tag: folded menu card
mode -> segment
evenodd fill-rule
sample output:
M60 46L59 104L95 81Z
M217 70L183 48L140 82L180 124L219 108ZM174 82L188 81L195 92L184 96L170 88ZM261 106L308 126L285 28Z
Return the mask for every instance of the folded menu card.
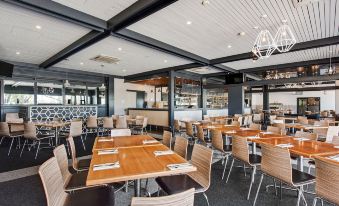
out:
M156 140L143 140L143 144L149 144L158 143L158 141Z
M174 154L175 153L171 150L167 150L163 151L154 151L155 156L159 156L166 155Z
M277 147L284 148L288 148L295 147L291 144L290 143L286 144L280 144L276 145Z
M333 160L339 162L339 154L337 155L327 157L327 159Z
M100 138L99 137L98 142L109 142L113 141L113 138Z
M193 168L193 165L189 163L182 163L178 164L170 164L166 166L171 170L175 170L186 169Z
M233 134L237 132L235 130L231 130L231 131L224 132L227 134Z
M333 147L339 149L339 145L335 146Z
M118 149L107 149L103 150L99 150L98 152L98 155L115 154L119 153L118 152Z
M301 138L303 137L299 138L294 138L294 140L301 141L310 141L310 139L306 138Z
M249 128L239 128L242 130L252 130Z
M274 134L271 132L259 132L262 134Z
M93 166L93 171L105 170L112 169L120 168L120 165L118 160L117 162L111 163L98 164Z

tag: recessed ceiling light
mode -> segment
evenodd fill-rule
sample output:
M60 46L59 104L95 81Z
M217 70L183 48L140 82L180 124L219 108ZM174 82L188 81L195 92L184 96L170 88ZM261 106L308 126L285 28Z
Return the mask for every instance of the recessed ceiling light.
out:
M40 30L42 27L40 25L36 25L35 28Z
M244 36L246 33L242 31L242 32L239 33L240 36Z
M20 52L18 51L17 50L16 55L20 55Z
M210 4L210 1L208 0L202 0L202 5L205 5L203 6Z
M232 45L228 45L227 48L232 48Z
M187 21L186 23L187 25L191 25L193 23L191 21Z
M253 63L256 63L256 60L253 60Z
M167 63L169 61L165 60L164 59L164 63Z
M260 27L258 26L254 26L253 29L258 29Z
M122 48L119 47L118 50L121 51L122 51Z
M123 69L122 72L126 72L126 69Z
M262 17L263 18L267 18L267 14L262 14L261 18Z
M84 63L82 62L80 62L80 65L84 65Z

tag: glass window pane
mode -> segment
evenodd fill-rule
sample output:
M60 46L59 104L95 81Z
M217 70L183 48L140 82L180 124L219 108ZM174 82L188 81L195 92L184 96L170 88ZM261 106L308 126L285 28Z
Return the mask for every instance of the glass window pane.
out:
M15 81L9 80L5 80L4 83L4 104L34 104L34 84L33 82Z
M85 105L86 103L86 99L87 95L86 90L86 86L82 85L71 85L71 86L65 89L66 100L65 104L70 105Z
M40 104L62 104L62 85L60 82L59 84L53 83L38 83L37 86L38 86L37 103Z

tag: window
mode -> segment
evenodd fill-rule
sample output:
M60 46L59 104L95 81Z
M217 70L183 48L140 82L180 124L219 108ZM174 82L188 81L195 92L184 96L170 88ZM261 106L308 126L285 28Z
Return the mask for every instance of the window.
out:
M87 104L94 105L92 104L97 104L97 88L95 87L88 87L88 91Z
M65 89L66 101L65 103L69 105L85 105L86 103L87 92L86 91L86 86L80 85L73 85Z
M37 86L38 86L37 103L38 104L61 104L63 103L62 92L62 85L61 83L57 84L53 83L38 83Z
M5 80L4 83L4 104L34 104L34 84L33 82L15 81L9 80Z

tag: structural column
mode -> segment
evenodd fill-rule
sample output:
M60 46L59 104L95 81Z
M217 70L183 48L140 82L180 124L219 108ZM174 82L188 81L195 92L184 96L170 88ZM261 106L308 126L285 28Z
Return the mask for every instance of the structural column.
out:
M243 114L244 110L244 87L241 85L235 85L237 86L232 86L228 87L228 115L241 114Z
M168 120L169 126L171 131L174 132L174 110L175 104L174 106L175 96L175 71L169 71L168 80Z
M335 109L337 115L339 112L339 89L336 89L335 92ZM337 80L336 79L335 84L336 87L339 86L339 80Z
M206 115L207 113L206 105L207 99L206 95L207 95L206 89L204 89L204 84L206 83L204 83L206 80L206 78L201 78L201 96L200 101L201 99L200 105L202 109L202 115Z
M268 85L264 85L263 88L263 107L264 117L262 129L266 129L269 122L269 93L268 89L269 89Z
M112 76L110 76L105 78L106 88L106 111L107 115L110 116L114 114L114 77Z

